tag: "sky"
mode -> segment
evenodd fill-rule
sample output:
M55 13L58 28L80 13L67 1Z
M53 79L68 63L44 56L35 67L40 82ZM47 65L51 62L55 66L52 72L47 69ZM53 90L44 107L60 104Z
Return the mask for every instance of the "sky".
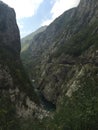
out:
M15 9L17 22L18 26L19 26L21 38L33 32L39 28L40 27L45 25L49 25L53 20L59 16L65 11L71 8L76 7L79 3L80 0L1 0L4 2Z

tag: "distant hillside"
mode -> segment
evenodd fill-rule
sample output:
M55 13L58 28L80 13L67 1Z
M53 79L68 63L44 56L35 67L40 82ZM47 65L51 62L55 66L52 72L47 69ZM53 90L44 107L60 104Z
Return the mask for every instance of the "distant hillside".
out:
M34 32L33 32L25 37L21 39L21 50L22 52L27 49L32 42L33 39L36 34L37 36L37 34L42 32L45 31L46 27L47 29L47 26L43 26L41 27Z

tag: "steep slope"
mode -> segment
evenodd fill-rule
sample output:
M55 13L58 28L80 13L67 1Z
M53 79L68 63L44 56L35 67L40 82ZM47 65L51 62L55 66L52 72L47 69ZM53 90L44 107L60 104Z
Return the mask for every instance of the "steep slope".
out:
M20 128L19 123L20 125L19 118L29 118L27 117L34 118L40 118L41 115L41 119L44 114L44 112L46 116L48 114L38 105L39 104L39 100L37 96L34 91L34 89L28 77L25 72L22 64L20 58L20 52L21 48L19 30L16 22L16 18L14 10L7 5L1 1L0 2L0 130L12 130L14 129L19 130Z
M47 26L43 26L41 27L34 32L25 37L21 39L21 50L22 52L26 50L30 45L31 44L34 37L36 35L39 33L40 33L46 30Z
M68 130L84 130L91 129L97 130L98 128L97 121L98 123L98 0L81 0L79 6L75 8L69 10L56 19L53 23L49 25L45 31L35 36L30 46L27 51L30 54L24 59L23 57L23 62L25 67L28 71L30 76L37 84L36 86L43 95L45 99L51 102L56 105L56 113L53 120L49 122L47 128L53 130Z
M30 46L27 51L28 53L28 57L27 54L23 60L23 61L27 70L31 73L33 79L37 80L38 83L39 81L39 85L38 85L41 90L43 90L44 94L47 93L44 91L50 91L49 97L51 97L50 94L57 99L57 95L56 98L52 92L52 91L55 92L54 87L55 89L59 89L65 81L66 77L66 73L76 64L80 64L85 63L88 59L88 63L92 61L89 60L97 59L94 56L96 52L97 48L97 20L98 15L97 10L98 3L96 0L92 1L89 1L85 0L80 2L79 6L68 11L63 14L58 18L49 26L47 28L44 32L39 34L35 36ZM55 84L58 80L58 84L56 87ZM46 95L48 96L48 92ZM59 76L63 75L62 76L62 77ZM67 63L67 68L66 66Z

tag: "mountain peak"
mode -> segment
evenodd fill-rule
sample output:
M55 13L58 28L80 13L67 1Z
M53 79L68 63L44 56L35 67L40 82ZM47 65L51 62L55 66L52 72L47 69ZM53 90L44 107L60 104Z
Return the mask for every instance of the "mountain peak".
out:
M14 9L9 7L9 6L1 1L0 2L0 46L7 48L9 48L15 52L19 54L20 52L21 47L20 46L20 38L19 31L16 21L16 15Z

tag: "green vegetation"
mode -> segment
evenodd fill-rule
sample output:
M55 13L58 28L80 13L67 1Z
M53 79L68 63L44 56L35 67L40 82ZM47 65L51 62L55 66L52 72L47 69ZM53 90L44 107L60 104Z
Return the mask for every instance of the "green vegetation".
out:
M63 104L61 106L59 112L56 113L56 115L55 115L54 120L52 121L52 126L51 127L53 128L53 130L97 130L98 129L98 126L97 123L98 123L98 82L97 82L97 76L96 73L98 73L98 69L96 67L95 70L92 72L91 77L88 76L88 74L87 75L85 75L85 77L81 79L81 88L79 88L79 90L75 92L71 98L64 97ZM52 126L54 126L54 128Z
M94 46L96 47L94 48L98 47L98 41L97 43L98 39L98 36L96 32L96 28L97 24L98 21L95 22L95 23L90 26L86 26L86 28L84 28L81 30L76 34L74 34L72 38L67 41L65 42L67 43L61 44L60 44L57 51L53 54L51 55L57 58L58 57L63 53L68 54L74 56L79 56L89 48L93 45ZM93 33L88 33L91 32Z
M74 92L71 98L69 98L65 96L63 98L63 103L60 105L58 110L55 114L53 119L46 119L39 122L34 121L36 122L30 124L29 130L62 130L98 130L98 85L97 78L98 70L96 66L92 71L91 75L89 78L89 74L85 72L85 76L81 79L80 80L81 86L78 91Z
M98 130L98 81L97 83L98 78L97 76L98 72L98 68L94 66L91 67L93 68L92 70L87 68L86 70L85 68L85 74L80 80L81 87L77 90L79 91L74 92L71 98L67 97L68 96L63 96L63 100L59 106L58 110L55 113L53 119L49 118L46 118L42 120L34 119L20 120L21 128L18 130L28 130L26 129L33 130Z
M30 98L31 99L37 103L39 102L38 98L34 91L34 89L31 82L30 81L28 76L25 71L23 66L22 65L20 59L19 61L19 57L16 56L18 55L10 50L9 52L8 49L4 48L1 49L0 50L0 61L2 65L10 67L9 68L10 71L11 69L10 74L12 75L14 84L18 86L19 86L19 90L26 93Z
M10 98L7 92L6 95L3 95L1 91L0 92L0 130L14 130L12 129L17 130L19 130L20 129L19 120L16 115L16 112L15 105L11 103Z
M38 34L46 30L47 26L44 26L40 28L34 32L23 38L22 37L21 44L21 52L23 52L27 50L32 42L33 38Z
M6 48L1 47L3 48L0 48L0 64L3 70L5 66L9 68L9 72L13 80L14 85L13 88L16 86L19 87L20 92L24 92L26 95L30 97L30 99L34 101L38 104L39 104L39 100L35 92L34 93L34 89L31 82L30 81L28 75L26 74L24 69L22 65L20 59L19 61L19 56L17 56L17 54L10 49L8 51L8 48L4 47ZM16 107L15 103L12 103L10 95L8 91L9 88L2 90L4 89L0 88L0 130L21 130L21 125L20 120L17 115L16 112ZM5 86L5 81L2 81L2 84L4 88ZM25 98L24 100L24 106L25 104Z

